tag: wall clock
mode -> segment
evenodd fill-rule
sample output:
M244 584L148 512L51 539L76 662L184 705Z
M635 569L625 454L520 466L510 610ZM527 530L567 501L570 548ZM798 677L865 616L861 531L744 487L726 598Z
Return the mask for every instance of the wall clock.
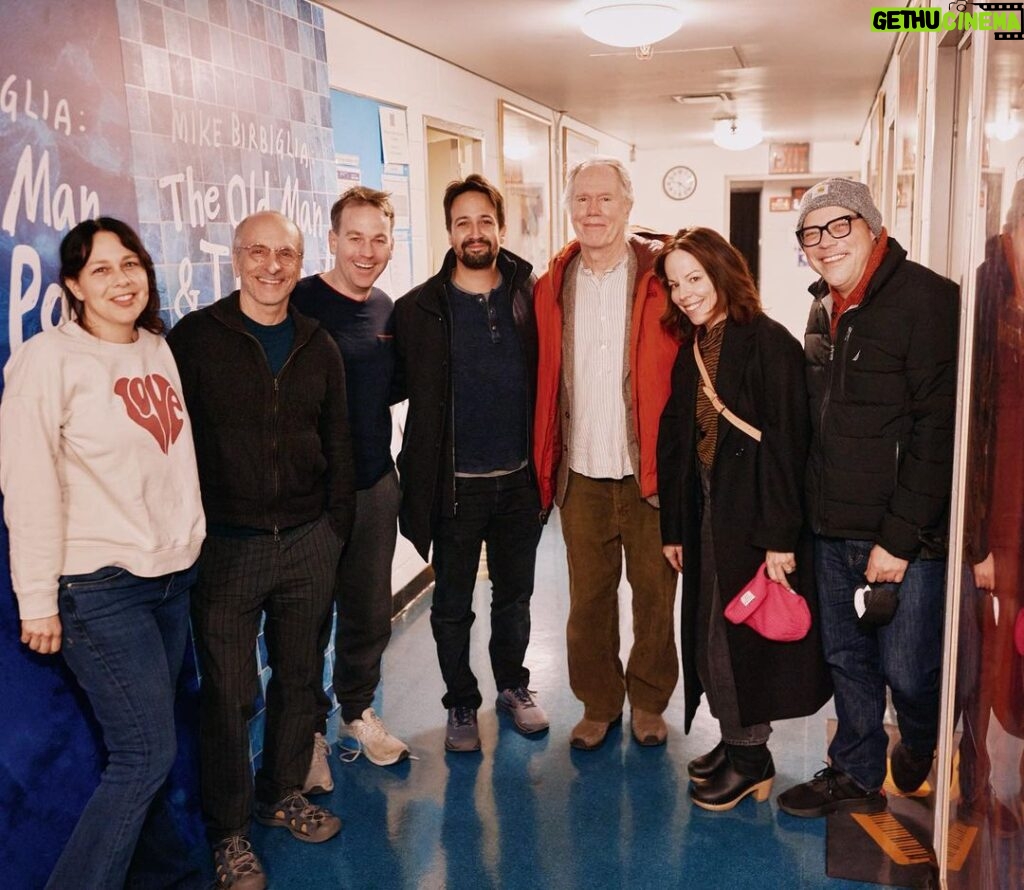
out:
M672 166L664 175L662 185L665 195L674 200L683 200L689 198L695 191L697 184L697 178L692 169L686 166Z

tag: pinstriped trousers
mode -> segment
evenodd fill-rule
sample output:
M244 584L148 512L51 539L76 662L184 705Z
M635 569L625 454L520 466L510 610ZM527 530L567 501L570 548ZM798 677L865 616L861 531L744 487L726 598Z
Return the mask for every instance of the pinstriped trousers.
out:
M192 596L192 616L201 673L200 702L201 724L201 797L208 838L212 844L233 834L247 834L253 805L253 784L250 763L248 722L253 713L258 687L256 648L261 616L265 613L264 635L272 674L266 693L266 716L261 767L256 775L255 794L260 803L274 803L301 786L308 771L318 716L316 692L321 664L317 636L332 602L333 582L342 544L325 517L280 534L246 537L208 536L199 559L199 576Z

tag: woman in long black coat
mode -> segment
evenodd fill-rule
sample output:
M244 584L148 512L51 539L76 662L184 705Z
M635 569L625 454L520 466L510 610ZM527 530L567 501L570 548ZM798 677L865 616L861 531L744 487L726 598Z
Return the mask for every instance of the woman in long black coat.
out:
M802 348L792 335L762 312L759 296L743 257L718 233L702 227L682 230L664 246L655 268L670 294L664 321L684 342L673 369L672 392L660 421L657 461L664 556L682 575L681 634L687 732L703 692L720 724L723 740L711 751L689 763L692 801L707 810L728 810L749 794L762 801L769 796L775 771L767 743L773 720L807 715L819 709L832 693L819 639L810 537L804 526L803 495L804 471L810 434ZM744 624L734 625L724 618L723 609L764 563L771 578L793 588L809 602L813 628L802 641L782 643L766 639ZM718 413L702 390L692 344L694 335L720 402L762 434L760 442Z

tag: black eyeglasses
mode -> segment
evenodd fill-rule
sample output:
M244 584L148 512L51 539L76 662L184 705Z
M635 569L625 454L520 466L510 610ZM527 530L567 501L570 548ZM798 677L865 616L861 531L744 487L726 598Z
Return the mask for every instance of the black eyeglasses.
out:
M260 264L268 262L272 253L279 264L284 268L293 268L301 261L303 254L291 247L286 247L274 249L259 243L247 245L240 245L234 249L246 253L253 262Z
M830 236L837 239L845 238L851 233L853 220L864 218L859 214L852 214L838 217L821 226L808 226L797 231L796 236L802 247L811 247L820 243L823 233L827 231Z

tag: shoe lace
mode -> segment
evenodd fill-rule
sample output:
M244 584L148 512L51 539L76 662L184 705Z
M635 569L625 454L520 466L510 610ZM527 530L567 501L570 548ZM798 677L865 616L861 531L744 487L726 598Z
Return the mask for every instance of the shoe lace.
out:
M228 868L236 875L259 874L261 870L257 859L248 840L242 836L231 836L223 846L224 856Z
M326 760L328 758L330 751L330 745L322 733L316 733L314 737L314 756Z
M364 740L369 741L375 740L382 741L390 736L378 715L371 709L367 709L364 717L359 718L359 728L352 732L348 740L355 743L355 749L344 744L339 752L339 757L343 762L350 763L358 759L364 748Z
M839 772L827 764L825 767L814 774L813 780L824 783L825 786L830 792L837 787L838 783Z
M363 718L363 733L368 736L378 740L382 740L392 737L384 725L380 717L371 709L366 717Z
M451 721L454 727L471 726L474 721L474 709L467 706L457 706L453 708Z
M841 771L827 765L823 769L818 771L814 776L814 780L824 783L825 790L831 796L847 796L853 791L859 791L859 786ZM859 793L866 794L866 792L860 791Z
M296 818L300 821L321 824L328 813L324 808L309 802L305 796L298 792L292 792L280 802L279 807L285 811L289 818Z
M364 738L368 741L384 741L393 738L384 725L381 719L372 708L366 710L363 717L359 718L360 727L352 733L346 741L356 743L354 748L346 744L341 745L339 752L339 759L346 763L351 763L358 759L364 748Z
M537 706L532 696L535 694L535 690L531 690L524 686L519 686L514 688L509 689L508 692L523 708L533 708Z

